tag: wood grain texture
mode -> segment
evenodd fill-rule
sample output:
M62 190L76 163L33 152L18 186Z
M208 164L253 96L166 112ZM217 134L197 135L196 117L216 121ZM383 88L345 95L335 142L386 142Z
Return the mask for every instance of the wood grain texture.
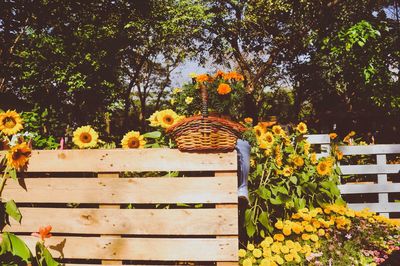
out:
M166 239L156 238L120 238L76 237L66 237L58 236L46 239L46 244L54 257L58 258L62 255L67 259L82 259L89 258L107 260L133 260L156 261L237 261L238 240L233 238L225 239L208 239L200 238L192 239L188 238L182 239L178 239L170 238ZM30 236L21 236L31 250L34 250L37 239Z
M5 199L13 198L16 202L23 203L81 203L124 204L135 203L139 204L176 203L237 203L237 176L226 176L224 177L164 178L106 178L102 179L94 178L24 178L26 190L17 182L9 179L3 193Z
M187 153L181 152L175 149L166 149L160 148L158 149L117 149L107 150L103 149L89 150L33 150L32 155L29 161L27 172L111 172L134 171L142 172L145 171L204 171L227 170L237 170L236 152L214 154L198 153Z
M5 228L6 231L30 233L35 231L41 226L49 224L53 227L52 233L59 233L117 235L123 234L142 235L237 235L238 231L237 218L238 220L237 205L233 208L225 208L223 204L221 209L109 209L73 209L51 208L20 208L23 218L21 224L13 220L11 221L11 226Z
M400 173L400 164L390 164L386 165L341 165L340 168L342 172L343 175L347 175L368 174L393 174Z

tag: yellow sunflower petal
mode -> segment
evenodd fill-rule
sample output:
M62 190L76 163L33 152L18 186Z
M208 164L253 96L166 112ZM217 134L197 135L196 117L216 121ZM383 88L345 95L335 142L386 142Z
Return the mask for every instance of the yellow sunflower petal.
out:
M5 135L10 135L8 136L15 134L23 128L22 124L23 122L19 114L15 111L8 110L7 112L0 113L0 131Z

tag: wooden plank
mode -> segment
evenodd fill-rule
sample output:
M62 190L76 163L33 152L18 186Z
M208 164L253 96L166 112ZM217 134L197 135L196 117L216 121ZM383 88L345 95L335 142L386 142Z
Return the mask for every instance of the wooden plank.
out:
M385 204L375 203L354 203L348 204L349 207L355 210L361 210L365 208L369 208L371 211L378 212L386 213L393 212L400 212L400 203L390 202Z
M391 174L400 173L400 164L391 164L387 165L341 165L340 168L342 172L343 175L347 175L366 174Z
M105 178L114 180L120 177L118 173L98 173L98 178L104 179ZM122 265L122 261L120 260L110 260L106 259L108 260L102 260L102 265L109 265L107 264L116 265ZM99 209L120 209L120 205L115 205L117 204L112 205L108 205L100 204L99 207ZM103 232L99 232L101 233L100 237L108 237ZM118 210L115 214L115 217L120 217L119 211ZM113 234L112 236L118 238L119 238L122 236ZM89 216L85 216L88 217L83 219L89 220L87 218L91 217ZM104 216L103 219L105 218Z
M238 202L235 204L216 204L216 210L222 210L226 208L229 208L233 210L238 214ZM235 255L236 256L235 260L234 260L227 262L218 261L216 264L218 266L227 266L238 265L238 246ZM230 239L238 241L239 235L238 237L238 217L235 218L237 219L230 221L233 223L237 225L237 229L235 235L233 236L217 236L217 239ZM228 177L232 175L237 174L237 172L221 171L223 172L215 172L215 176L216 178L221 177ZM237 186L237 176L236 178L232 180Z
M113 178L108 179L86 178L25 178L24 180L27 190L23 189L15 180L8 180L7 184L3 193L3 198L8 199L13 198L16 202L23 203L83 203L124 204L135 203L139 204L176 203L237 203L237 184L236 177L202 177L168 178Z
M46 244L49 248L53 256L57 258L61 256L60 251L55 250L55 246L63 246L62 251L65 259L84 259L91 258L95 259L122 260L166 261L237 261L238 243L238 239L211 239L197 238L193 239L189 238L178 239L174 238L122 238L74 237L66 237L59 236L46 239ZM21 236L31 250L33 250L38 238L29 236Z
M86 150L34 150L29 161L27 172L110 172L133 171L143 172L144 171L196 171L237 170L237 159L236 152L212 154L208 153L187 153L181 152L175 149L153 148L155 149L116 149L108 150L104 149Z
M361 155L382 154L393 154L400 153L400 144L379 144L375 145L371 145L349 146L339 146L339 148L343 153L345 155Z
M6 226L5 231L29 233L35 231L44 224L50 224L53 228L52 232L57 233L117 235L123 234L127 235L131 234L136 235L238 235L238 221L237 204L235 210L223 205L221 209L83 209L43 208L20 208L23 217L21 225L12 219L11 226Z
M385 204L389 202L389 197L388 193L379 193L378 196L378 200L380 204ZM377 160L377 165L380 165L385 166L387 162L386 154L378 154L377 156L376 154ZM387 175L385 174L378 174L378 184L382 184L383 185L388 184ZM389 217L389 213L381 213L381 215L383 215L387 217Z
M328 134L309 134L311 135L306 135L304 136L310 144L330 144L330 138Z
M341 192L341 194L354 194L375 193L393 193L400 192L400 183L388 183L386 184L350 184L340 185L338 186Z

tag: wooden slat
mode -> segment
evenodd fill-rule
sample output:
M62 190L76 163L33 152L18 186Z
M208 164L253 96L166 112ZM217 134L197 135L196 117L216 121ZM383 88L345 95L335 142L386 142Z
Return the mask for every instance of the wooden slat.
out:
M303 136L306 137L308 142L311 144L329 144L330 142L330 138L328 134L309 134L311 135L307 135Z
M226 177L162 178L113 178L108 179L86 178L25 178L24 180L27 190L23 188L16 182L9 179L4 191L3 198L8 199L13 199L17 202L22 203L84 203L123 204L136 203L140 204L153 203L237 203L237 185L236 176Z
M348 204L349 207L355 210L360 210L365 208L369 208L371 211L378 212L388 213L391 212L400 212L400 203L391 202L389 203L384 204L376 203L354 203Z
M215 154L203 153L184 153L174 149L159 149L120 149L104 150L100 149L92 150L34 150L29 161L27 172L110 172L133 171L196 171L237 170L236 152Z
M389 174L400 173L400 164L390 164L388 165L341 165L340 168L342 172L343 175L367 174Z
M226 208L218 209L108 209L74 209L52 208L20 208L23 218L21 224L13 220L11 221L11 227L7 226L6 231L31 233L35 231L44 224L52 225L54 233L92 234L113 235L117 235L122 234L127 235L131 234L138 235L238 235L238 216L237 209Z
M354 194L375 193L393 193L400 192L400 184L393 183L390 183L386 184L351 184L339 185L339 188L341 192L341 194Z
M238 202L235 204L216 204L216 210L222 210L226 208L228 208L234 210L237 214L238 212ZM216 265L219 266L227 266L238 265L238 261L237 263L238 257L238 251L235 252L236 259L232 261L228 262L217 262ZM228 177L235 174L235 172L223 171L225 172L215 172L215 177L217 178L224 177ZM217 239L233 239L238 240L238 230L236 230L235 234L232 236L217 236ZM232 223L236 224L238 229L238 218L237 216L235 220L231 220ZM236 184L237 182L237 178L233 180L232 181Z
M53 256L57 258L61 256L60 252L54 249L55 246L63 246L62 251L65 259L82 259L91 258L95 259L124 260L166 261L237 261L238 239L188 239L190 238L181 239L167 238L169 239L151 238L116 238L78 237L66 237L59 236L46 239L46 246L48 246ZM25 241L32 251L38 239L28 236L20 236Z
M382 154L393 154L400 153L400 144L379 144L375 145L371 145L349 146L339 146L339 148L343 153L345 155L361 155Z

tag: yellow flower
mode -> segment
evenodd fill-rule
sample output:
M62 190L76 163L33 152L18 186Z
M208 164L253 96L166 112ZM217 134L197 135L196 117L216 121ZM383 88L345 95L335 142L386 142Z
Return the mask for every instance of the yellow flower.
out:
M284 255L285 260L288 262L289 262L293 261L294 257L292 254L288 254Z
M319 229L321 226L320 222L316 220L312 221L312 224L314 228Z
M315 230L313 226L309 224L305 226L305 231L308 232L313 232Z
M19 114L15 111L8 110L8 111L1 113L0 114L0 131L5 135L10 135L8 136L15 134L20 130L23 128L22 123L23 122Z
M181 88L174 88L173 93L173 94L177 94L183 91L182 90Z
M282 265L284 262L283 258L281 256L277 255L275 255L274 258L275 262L280 265Z
M275 139L272 133L270 132L266 132L264 135L263 133L259 139L260 145L259 143L260 148L265 149L266 149L272 146L275 140Z
M7 160L7 165L12 168L14 168L19 171L20 170L25 167L28 161L31 154L31 149L26 142L22 142L21 144L18 144L12 147L8 152L6 156Z
M287 226L285 226L282 231L285 236L287 236L291 235L292 231L291 233L291 227Z
M76 129L73 134L73 143L79 147L80 148L93 148L97 145L98 139L98 134L91 126L87 125L88 126L83 126Z
M306 133L308 129L307 130L307 125L305 123L301 122L297 125L296 129L299 133L304 134Z
M249 243L248 242L247 249L247 250L252 251L253 251L255 247L254 246L253 244Z
M196 78L197 76L198 75L194 72L190 72L192 73L189 73L189 77L192 78Z
M263 246L263 254L264 258L268 258L271 257L272 253L271 252L271 248L264 248Z
M317 164L317 160L316 153L312 153L311 156L311 158L310 159L312 164Z
M224 83L223 83L219 84L219 85L217 89L218 94L223 95L225 95L231 92L232 89L231 88L228 84Z
M331 140L335 139L337 136L337 134L335 133L330 133L329 136Z
M155 127L161 126L160 125L160 124L158 120L157 119L159 112L160 111L157 111L153 113L148 120L150 121L150 126Z
M157 115L157 120L160 126L164 128L168 128L173 125L178 121L180 117L172 110L170 109L165 109L167 110L159 111Z
M319 238L316 234L312 234L311 233L310 238L313 242L317 242L319 239Z
M262 251L259 249L254 249L253 252L252 251L254 257L256 258L260 258L262 255Z
M144 146L146 143L142 134L141 136L139 131L131 131L127 133L126 133L123 138L121 142L122 149L123 148L127 149L130 148L144 148Z
M293 168L288 166L285 166L283 170L283 175L286 177L288 177L292 175L293 173Z
M243 260L243 266L252 266L253 265L252 260L251 258L247 258Z
M307 241L308 240L310 239L310 235L305 233L303 234L301 235L303 236L301 236L303 240Z
M241 257L245 257L247 253L246 250L242 249L239 249L238 256Z
M283 234L275 234L273 238L275 238L273 239L281 242L284 241L285 238Z
M270 236L266 237L264 240L267 244L268 242L268 246L269 245L273 243L273 241L272 237L268 237Z
M193 101L193 97L186 97L185 100L186 105L187 104L191 104Z
M304 165L304 161L302 157L298 156L295 156L293 159L293 163L298 167L300 167Z
M274 253L279 254L281 253L281 248L282 244L279 242L275 242L271 245L271 249Z
M176 101L173 97L170 101L171 105L173 105L177 102Z
M329 174L331 170L331 168L328 162L326 161L322 161L318 163L317 167L317 171L319 175L323 176Z
M321 229L318 230L318 235L320 236L324 236L325 234L325 230L321 228Z
M272 132L276 135L282 135L283 133L283 129L280 127L282 126L276 125L272 127Z
M309 155L310 147L311 149L311 144L307 141L305 141L304 146L304 154L308 156Z
M297 256L294 256L294 259L296 263L300 264L301 262L301 257L299 255L295 255Z
M287 240L285 243L285 244L289 249L293 249L295 246L294 242L291 240Z
M304 229L303 226L297 223L293 223L292 225L292 229L294 233L298 234L302 233Z
M280 230L283 229L283 222L280 220L279 220L275 223L275 227Z
M257 138L260 138L265 132L264 128L259 125L257 125L253 127L253 131L254 131Z
M285 245L284 244L281 248L281 252L284 254L285 254L289 253L290 249Z

